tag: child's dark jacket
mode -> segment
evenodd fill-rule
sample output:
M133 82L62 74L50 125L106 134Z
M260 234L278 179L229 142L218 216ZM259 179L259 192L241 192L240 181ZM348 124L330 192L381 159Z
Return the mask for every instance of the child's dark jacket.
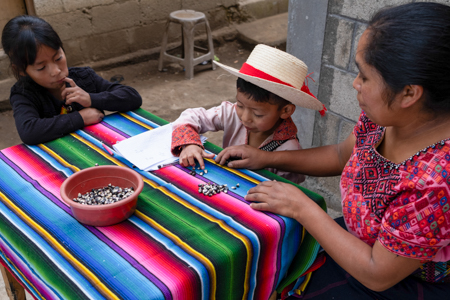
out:
M77 103L72 103L73 112L66 114L61 114L63 103L51 95L47 90L30 79L17 82L11 89L10 100L13 110L17 130L22 141L27 144L35 144L42 143L56 139L74 131L84 127L83 119L78 111L85 108ZM69 77L81 88L90 94L92 103L91 107L101 110L116 111L127 111L136 109L140 107L142 103L142 99L136 90L130 87L107 81L95 73L95 71L88 67L78 67L74 68L69 68Z

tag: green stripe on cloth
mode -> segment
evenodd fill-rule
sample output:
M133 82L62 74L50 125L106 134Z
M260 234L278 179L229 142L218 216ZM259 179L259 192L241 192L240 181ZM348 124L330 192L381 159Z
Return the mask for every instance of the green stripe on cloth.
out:
M35 272L44 280L55 288L57 287L59 293L67 298L76 297L76 299L88 299L84 293L80 291L78 287L58 268L54 264L45 253L43 253L39 247L29 247L30 243L28 237L24 235L22 231L18 230L15 230L16 227L0 214L0 228L2 228L2 235L11 245L14 249L27 263L32 264L35 268Z
M214 266L220 266L222 270L215 270L219 274L229 274L218 279L217 286L217 295L226 295L232 293L237 295L242 294L245 280L241 265L245 267L247 259L245 245L239 240L225 231L216 224L191 211L167 195L158 190L150 190L140 194L137 209L152 219L178 237L183 237L183 243L185 243L211 261ZM226 257L229 261L226 263L216 261L224 258L223 254L228 252L230 254ZM239 257L239 261L232 260L234 251L242 254ZM183 218L178 217L182 214Z
M319 243L306 231L304 238L296 255L286 275L277 287L277 292L280 293L287 286L299 277L312 265L320 247ZM270 179L291 184L297 187L322 208L326 213L327 207L324 198L318 194L290 181L267 170L262 169L260 170L252 170L252 171ZM219 153L224 149L209 142L204 143L205 149L217 154ZM310 259L305 259L305 257Z

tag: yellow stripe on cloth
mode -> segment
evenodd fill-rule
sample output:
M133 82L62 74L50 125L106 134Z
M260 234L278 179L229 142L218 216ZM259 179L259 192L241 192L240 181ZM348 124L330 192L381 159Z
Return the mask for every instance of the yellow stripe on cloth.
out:
M256 184L258 184L261 182L241 172L237 169L229 168L223 165L217 164L214 160L207 158L204 157L203 159L208 161L223 168L228 171L237 175L247 180Z
M0 197L7 203L9 208L15 211L15 214L21 217L21 219L25 222L44 238L46 240L51 244L53 248L57 251L76 268L85 275L82 275L94 284L94 286L98 286L100 292L105 296L110 299L120 299L119 297L106 287L98 277L96 276L70 253L54 238L43 228L32 219L11 201L2 193L0 191Z
M6 255L3 255L8 262L9 262L9 266L14 268L15 271L20 274L21 278L25 280L28 284L31 288L32 287L35 292L39 295L41 299L45 299L32 283L26 278L23 274ZM3 278L6 280L7 280L7 278ZM0 251L1 253L1 249Z
M211 222L216 224L231 235L238 239L245 245L247 253L247 259L245 275L245 282L248 283L250 279L252 251L252 247L250 242L246 236L241 234L229 226L224 222L215 218L201 210L198 209L193 205L168 190L162 186L155 186L154 188L159 190L174 200L192 211L196 214L201 216ZM154 222L155 221L151 221L153 225L157 226L161 230L180 244L189 252L198 259L206 263L206 266L209 266L212 282L211 295L210 299L215 298L216 284L217 279L213 264L208 259L185 243L173 234ZM243 299L247 298L249 291L249 284L244 284L244 295ZM152 220L138 211L138 215L147 220Z
M298 295L302 295L304 292L306 287L310 280L312 273L313 272L310 272L305 275L305 278L301 285L300 284L299 288L294 290L294 292Z
M149 126L149 125L142 122L135 118L131 117L131 116L124 113L120 113L120 115L135 123L140 125L141 126L150 130L154 129L153 127Z
M190 210L208 220L219 225L224 230L241 241L245 245L247 253L247 259L245 277L245 282L249 282L250 278L251 268L252 246L251 243L246 236L241 234L229 226L224 222L215 218L201 210L196 209L196 207L168 190L166 188L147 178L143 177L143 181L155 189L159 190L163 193ZM198 252L193 249L188 245L183 242L177 237L153 221L150 222L159 228L169 236L171 236L182 245L191 253L200 260L206 263L206 266L209 266L210 273L212 275L211 294L213 300L216 290L217 280L215 270L213 264L208 259ZM110 155L105 153L105 152L94 144L75 133L71 133L72 136L88 146L115 164L121 166L127 166ZM234 169L228 169L239 176L257 184L260 182ZM151 220L136 208L135 214L146 220ZM249 292L249 284L244 284L244 299L246 298ZM58 160L62 161L64 160L55 153L53 155L58 156ZM124 117L128 117L128 115L123 114ZM66 161L64 165L69 165ZM135 121L141 123L141 122L137 120Z
M136 211L135 214L144 221L151 225L152 227L160 232L170 239L179 243L177 244L186 251L190 253L198 260L208 269L211 276L211 287L209 299L215 299L217 277L216 272L214 266L209 259L208 259L203 255L185 243L179 238L156 222L149 217L138 211Z
M60 163L64 166L70 169L74 172L80 171L81 170L77 167L71 164L70 164L66 161L60 156L52 150L43 144L38 144L37 146L54 158Z

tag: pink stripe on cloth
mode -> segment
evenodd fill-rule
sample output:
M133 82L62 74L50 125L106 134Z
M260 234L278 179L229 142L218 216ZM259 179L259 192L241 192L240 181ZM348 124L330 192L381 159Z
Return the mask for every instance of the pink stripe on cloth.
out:
M12 161L29 176L39 183L42 187L48 191L56 197L61 200L60 193L60 187L62 182L67 178L58 172L54 172L45 161L39 159L39 157L33 153L29 153L32 151L22 144L2 150L2 153L6 156ZM49 177L48 174L52 174Z
M106 144L110 145L111 146L123 140L127 139L128 138L121 135L117 132L104 125L101 123L97 123L97 124L86 127L82 130L92 135L101 140Z
M104 227L97 227L97 229L130 255L138 262L165 284L172 293L173 299L181 299L192 300L199 295L193 288L196 286L192 284L192 278L197 276L195 271L190 268L186 268L180 260L174 255L170 255L168 251L157 240L153 240L138 230L128 222L122 222L114 226Z
M21 280L12 272L10 272L15 278L28 292L35 299L37 299L33 293L39 293L43 298L38 299L60 299L37 275L36 270L32 271L29 269L28 264L23 262L8 245L3 243L3 239L0 239L0 249L8 259L8 263L12 264L15 269L19 269L24 278L26 278L31 287L34 289L34 292L29 290L29 287L23 284ZM11 266L10 266L0 258L0 263L9 270Z
M260 287L258 290L262 292L259 296L255 295L255 299L262 299L270 296L277 271L277 265L279 244L282 240L280 225L271 215L251 209L247 201L237 199L229 194L220 193L210 197L198 193L198 184L205 182L191 175L176 166L171 166L154 171L157 174L163 174L165 178L188 193L195 193L197 198L240 223L244 225L250 230L256 233L261 244L260 248L261 252L258 270L258 283Z

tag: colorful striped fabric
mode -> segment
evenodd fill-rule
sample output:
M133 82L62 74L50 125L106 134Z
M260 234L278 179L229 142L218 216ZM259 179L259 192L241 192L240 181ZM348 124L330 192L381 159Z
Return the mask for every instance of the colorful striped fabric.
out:
M21 144L0 151L0 261L18 279L31 295L37 299L267 299L274 289L286 286L310 266L317 254L318 244L307 233L302 244L302 227L292 219L252 210L243 198L249 189L265 179L283 179L265 171L236 170L217 165L211 160L206 161L207 175L189 176L189 169L174 165L151 172L139 171L144 180L144 189L140 196L135 214L121 224L105 227L85 226L74 219L70 209L61 199L59 189L63 181L73 173L96 164L133 167L121 157L109 155L106 150L119 141L167 123L167 122L141 109L131 112L108 115L102 122L48 143L32 146ZM233 185L239 183L240 187L226 194L222 193L209 197L198 193L198 184L206 182ZM324 207L323 197L303 189L313 199ZM217 154L221 149L207 142L206 149Z

